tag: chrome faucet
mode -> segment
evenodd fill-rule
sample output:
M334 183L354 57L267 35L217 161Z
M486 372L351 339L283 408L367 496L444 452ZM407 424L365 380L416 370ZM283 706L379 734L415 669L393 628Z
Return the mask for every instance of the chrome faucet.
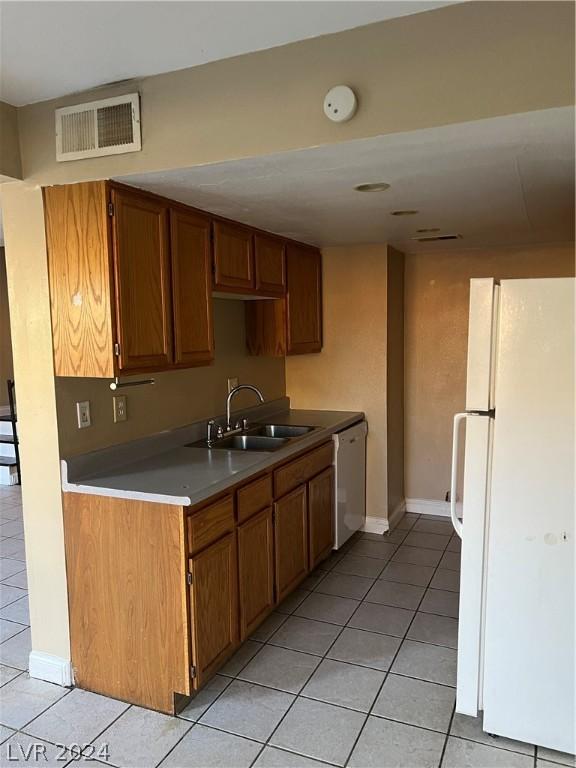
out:
M234 396L241 390L252 390L259 398L261 403L264 403L264 398L260 390L255 386L247 384L242 384L231 389L227 397L226 406L226 431L228 432L232 431L231 418L231 403ZM247 422L243 420L244 424L239 421L236 427L239 430L243 425L246 429Z

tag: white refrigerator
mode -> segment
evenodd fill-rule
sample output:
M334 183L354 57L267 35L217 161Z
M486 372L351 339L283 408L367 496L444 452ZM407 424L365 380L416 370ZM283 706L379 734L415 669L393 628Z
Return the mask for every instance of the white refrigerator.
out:
M466 399L466 411L454 417L451 498L451 517L462 544L456 712L476 716L482 711L484 731L570 753L576 752L575 667L575 411L574 343L575 279L567 278L510 280L477 279L471 280ZM457 473L463 451L462 505L457 505Z

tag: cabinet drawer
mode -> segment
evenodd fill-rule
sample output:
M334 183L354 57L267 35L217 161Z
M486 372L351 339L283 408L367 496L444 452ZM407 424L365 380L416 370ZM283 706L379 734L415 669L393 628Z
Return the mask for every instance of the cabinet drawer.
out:
M274 472L274 492L275 498L279 498L316 475L333 464L333 443L330 441L304 455L301 457L283 466Z
M190 554L194 554L226 534L234 530L234 510L232 497L228 496L190 516L187 523L188 529L188 541Z
M237 491L237 499L238 521L240 524L256 513L272 504L272 475L266 475L244 486Z

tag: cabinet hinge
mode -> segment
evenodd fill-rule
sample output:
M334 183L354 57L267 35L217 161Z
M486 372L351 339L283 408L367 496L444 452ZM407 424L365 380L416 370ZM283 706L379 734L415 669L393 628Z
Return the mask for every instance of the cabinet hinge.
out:
M114 355L118 357L120 356L120 345L117 341L115 344L114 342Z
M108 205L108 214L110 217L114 216L114 206L112 202L109 202Z
M193 577L191 572L188 572L187 575L187 584L190 585L193 583Z
M190 668L190 678L192 679L196 678L196 668L193 664Z

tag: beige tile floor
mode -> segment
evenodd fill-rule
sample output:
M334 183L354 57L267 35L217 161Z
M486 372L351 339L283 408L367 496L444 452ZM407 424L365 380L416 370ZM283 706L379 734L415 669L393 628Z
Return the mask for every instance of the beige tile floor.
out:
M325 563L273 613L179 717L170 717L78 689L68 690L27 676L30 637L20 489L0 487L0 766L27 765L62 766L72 763L81 748L80 761L121 767L230 768L301 768L327 765L356 768L546 768L575 765L573 757L483 733L480 721L454 714L459 574L459 542L445 519L407 515L389 536L359 535Z

